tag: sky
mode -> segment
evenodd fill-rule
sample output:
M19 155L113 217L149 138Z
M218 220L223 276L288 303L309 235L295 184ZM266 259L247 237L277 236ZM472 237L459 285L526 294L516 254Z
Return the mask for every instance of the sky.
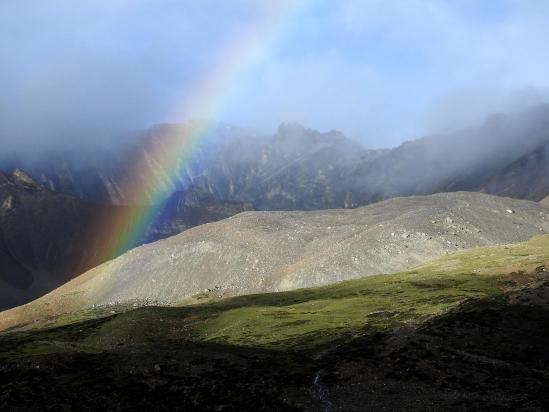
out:
M549 2L542 0L240 0L0 0L0 141L34 147L39 143L71 141L93 143L105 135L107 140L119 132L144 128L156 123L184 121L198 117L241 126L272 134L280 122L297 122L322 131L337 129L371 147L389 147L424 134L448 131L479 122L485 115L546 101L549 94ZM209 109L194 113L193 109L201 93L211 93ZM234 59L237 69L221 82L216 82L226 66L224 59ZM255 51L227 56L241 44ZM273 12L281 13L271 28L263 30ZM284 11L280 12L277 2L287 2Z

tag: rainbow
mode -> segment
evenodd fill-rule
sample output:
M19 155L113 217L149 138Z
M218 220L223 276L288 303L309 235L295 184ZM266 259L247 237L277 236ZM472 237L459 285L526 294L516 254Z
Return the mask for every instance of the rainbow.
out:
M266 58L291 25L293 18L305 3L301 0L268 0L262 4L261 17L240 30L222 47L213 70L195 83L193 89L185 91L184 96L170 117L178 119L213 119L223 108L226 101L249 70ZM174 189L169 180L159 185L157 176L143 176L144 170L148 170L143 163L138 162L133 170L134 182L127 190L136 204L151 206L129 207L121 214L115 217L107 217L99 228L101 241L100 255L103 260L107 260L137 245ZM183 129L178 136L166 140L167 147L157 148L157 153L152 153L152 157L175 178L182 169L191 161L196 149L215 125L212 121L202 120Z

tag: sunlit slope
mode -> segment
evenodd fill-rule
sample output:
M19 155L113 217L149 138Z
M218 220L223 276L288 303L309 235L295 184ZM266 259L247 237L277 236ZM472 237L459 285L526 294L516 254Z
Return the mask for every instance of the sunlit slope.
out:
M359 335L370 329L396 327L411 323L417 323L446 312L463 301L497 295L514 288L536 284L549 268L549 236L543 236L522 244L505 247L477 249L438 259L409 271L391 275L381 275L343 282L331 286L280 293L239 297L190 309L167 309L151 308L128 313L115 317L101 328L96 336L101 344L115 345L126 342L129 336L133 340L164 335L183 326L184 336L193 340L218 342L250 346L290 347L331 342L347 335ZM164 318L164 322L158 322L159 317Z
M121 346L141 344L157 340L203 342L270 348L301 348L327 344L347 337L358 336L377 330L420 323L434 316L443 314L463 302L501 295L509 291L536 287L549 279L549 234L519 244L470 250L440 258L411 270L391 275L378 275L322 287L285 292L244 296L215 301L209 294L194 297L206 303L180 307L150 307L131 310L111 316L108 312L96 309L52 319L48 326L52 327L74 323L97 317L108 316L101 321L85 327L84 333L64 332L62 328L38 333L26 344L17 346L17 354L74 351L101 351Z

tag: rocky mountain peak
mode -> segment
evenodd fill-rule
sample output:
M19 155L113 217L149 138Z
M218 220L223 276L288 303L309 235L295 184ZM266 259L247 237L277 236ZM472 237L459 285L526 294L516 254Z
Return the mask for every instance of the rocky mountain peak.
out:
M38 189L42 187L32 179L32 177L22 170L18 168L16 168L12 173L11 177L13 182L18 185L28 188L33 189Z
M283 137L292 137L299 136L307 134L308 130L302 125L298 123L281 123L278 128L277 131L278 136Z

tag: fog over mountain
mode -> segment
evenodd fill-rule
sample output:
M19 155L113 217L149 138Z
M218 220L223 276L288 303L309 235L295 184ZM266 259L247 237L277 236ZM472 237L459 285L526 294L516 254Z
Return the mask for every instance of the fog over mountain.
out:
M83 158L68 151L42 156L38 160L20 161L15 158L4 164L4 168L17 167L24 169L45 186L55 191L95 202L122 205L144 205L156 202L155 196L134 198L134 187L165 187L170 194L192 186L199 187L216 198L251 203L257 210L291 210L354 207L397 196L428 194L448 191L469 190L539 201L549 193L545 172L549 166L549 105L538 105L508 114L492 114L479 126L472 126L450 133L429 136L409 141L391 149L370 150L338 131L322 133L295 123L282 123L273 135L262 135L237 127L221 124L211 130L194 151L192 157L181 169L174 172L173 165L163 163L163 153L181 145L192 125L188 124L168 124L154 126L126 145L113 146L108 150L93 151Z
M193 112L197 105L190 93L193 85L202 82L217 84L216 69L225 67L229 56L238 56L237 47L221 58L227 39L238 39L241 32L260 23L272 11L274 2L237 0L221 4L216 1L122 0L78 3L67 0L57 0L54 7L46 0L25 0L0 4L0 47L3 51L0 78L4 104L0 105L0 132L3 154L18 151L27 156L46 149L55 152L69 148L93 147L119 141L129 131L147 129L151 124L182 122L199 116L259 130L259 134L271 134L281 122L296 122L321 131L336 129L360 141L368 148L388 148L430 132L445 133L480 122L487 115L547 100L549 87L546 75L548 66L547 19L549 5L539 1L458 2L410 1L279 1L288 7L252 63L229 83L216 91L214 112Z
M549 71L549 1L541 0L3 0L0 7L0 411L68 410L369 411L428 410L549 411Z

